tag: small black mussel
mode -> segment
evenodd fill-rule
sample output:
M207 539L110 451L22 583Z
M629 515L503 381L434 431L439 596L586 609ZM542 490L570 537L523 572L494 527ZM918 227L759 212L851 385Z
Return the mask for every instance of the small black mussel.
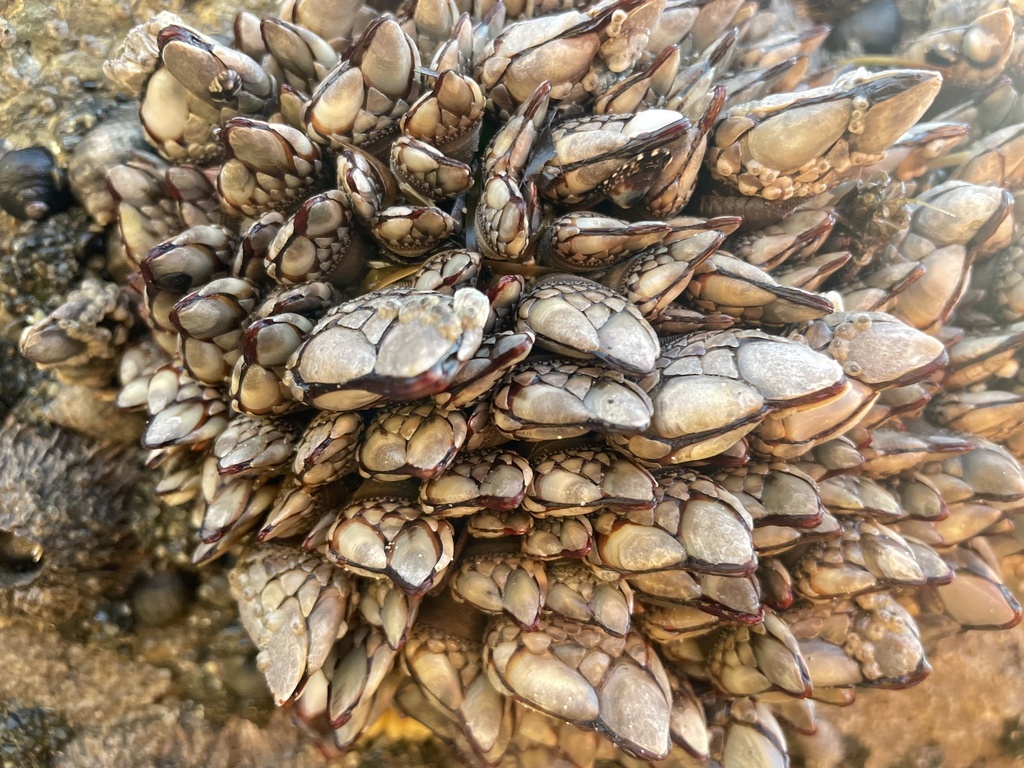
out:
M16 218L23 220L40 220L67 209L73 201L63 171L58 165L53 155L44 147L35 146L8 152L0 157L0 208Z

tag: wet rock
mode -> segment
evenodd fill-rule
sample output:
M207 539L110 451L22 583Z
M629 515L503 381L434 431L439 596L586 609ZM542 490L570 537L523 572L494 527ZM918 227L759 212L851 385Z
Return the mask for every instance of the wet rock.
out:
M122 566L130 560L134 545L129 520L134 513L133 505L146 503L133 493L132 484L136 474L118 453L92 441L52 426L27 424L9 417L0 430L0 613L15 612L42 615L54 621L64 621L86 607L89 597L119 589Z
M46 313L56 308L66 293L76 285L82 273L82 265L79 257L82 235L87 230L86 216L82 210L77 208L42 221L18 223L3 213L2 229L4 233L0 238L0 307L7 318L19 324L24 324L24 319L35 313Z
M48 710L38 707L20 707L14 702L2 702L0 706L0 766L17 766L21 768L51 768L60 750L74 735L72 730L60 716Z

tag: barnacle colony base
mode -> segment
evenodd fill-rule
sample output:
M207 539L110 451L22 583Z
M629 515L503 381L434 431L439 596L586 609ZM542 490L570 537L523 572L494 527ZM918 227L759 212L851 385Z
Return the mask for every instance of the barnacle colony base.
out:
M65 381L120 387L118 405L148 415L142 442L160 495L198 510L198 565L231 554L231 586L271 692L327 744L348 749L382 713L395 706L455 746L470 765L550 765L715 760L730 768L786 764L786 729L813 731L818 703L846 704L858 686L910 686L929 672L920 629L1012 627L1021 609L999 580L996 555L1018 549L1012 517L1024 495L1024 408L1014 357L1023 344L1017 236L1016 20L1008 9L973 8L908 42L900 57L922 69L830 67L818 49L828 32L736 0L622 0L574 7L415 1L389 16L357 3L287 0L274 19L239 13L230 44L169 18L135 30L110 74L140 87L140 120L154 153L129 150L106 174L113 199L86 200L98 221L116 221L130 276L124 286L91 276L49 317L24 332L23 353ZM966 102L964 86L988 88Z

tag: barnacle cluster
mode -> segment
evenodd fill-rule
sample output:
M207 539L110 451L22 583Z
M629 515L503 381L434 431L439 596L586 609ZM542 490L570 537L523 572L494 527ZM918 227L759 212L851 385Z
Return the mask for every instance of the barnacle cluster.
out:
M199 565L231 553L233 590L271 692L334 748L345 749L394 706L455 746L469 764L530 766L714 760L729 768L787 764L785 729L813 731L817 703L847 704L859 686L909 686L928 674L922 631L1012 627L1022 611L998 576L997 556L1021 549L1011 517L1024 500L1024 400L1016 356L1024 344L1021 240L1013 196L1022 184L1019 17L999 0L934 7L898 54L906 69L830 62L819 49L829 30L743 0L618 0L558 4L413 0L389 15L353 0L285 0L275 19L239 13L230 43L165 17L135 31L109 73L141 88L139 116L152 152L108 141L106 182L79 193L100 223L116 222L128 274L124 285L90 277L21 338L24 354L65 382L119 388L118 405L147 414L142 443L162 497L197 509ZM852 14L843 28L849 42L872 51L872 28Z

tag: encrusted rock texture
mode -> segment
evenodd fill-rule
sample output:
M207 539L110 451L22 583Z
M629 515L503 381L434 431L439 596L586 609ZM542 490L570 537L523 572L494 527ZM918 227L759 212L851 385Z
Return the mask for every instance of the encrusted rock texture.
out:
M29 768L59 766L206 768L325 765L325 759L282 710L274 711L252 659L254 652L238 623L222 574L215 570L193 583L151 576L140 584L136 575L185 561L184 549L174 550L188 521L170 515L140 493L117 497L127 519L114 518L125 564L60 561L54 578L0 601L0 768ZM791 745L797 765L887 768L993 768L1024 765L1024 625L1007 632L978 632L940 639L930 654L934 671L926 681L909 691L866 691L847 709L822 708L827 720L817 735ZM179 14L202 29L227 31L239 4L222 0L78 0L53 3L42 0L0 0L0 137L16 148L41 143L61 159L96 122L129 102L133 95L118 93L104 78L101 67L131 27L164 9ZM74 213L54 217L42 227L23 225L0 213L0 286L4 298L0 310L0 414L26 426L25 440L49 444L50 433L31 426L43 404L57 393L16 354L15 338L26 317L46 311L77 277L73 248L82 223ZM23 473L14 441L0 441L0 514L12 515L15 495L55 505L78 498L101 505L104 493L79 487L95 475L87 471L71 472L58 488ZM453 765L451 755L416 728L394 726L355 752L330 762L336 766ZM108 468L118 454L92 454L90 448L68 443L47 454L60 473L89 461ZM1024 593L1024 558L1006 562L1006 577L1019 599ZM170 612L170 622L150 616L146 627L138 600ZM253 0L245 6L257 14L275 5L268 0ZM62 553L60 538L48 551ZM134 557L154 558L140 567ZM70 536L67 547L82 547Z

